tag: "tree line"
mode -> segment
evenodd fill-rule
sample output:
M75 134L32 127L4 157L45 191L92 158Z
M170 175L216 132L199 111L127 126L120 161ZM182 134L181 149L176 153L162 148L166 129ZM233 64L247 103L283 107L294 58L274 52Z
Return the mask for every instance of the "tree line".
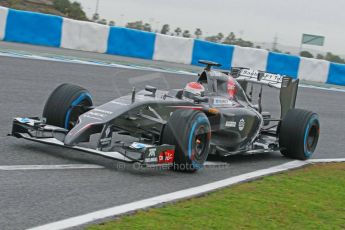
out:
M189 38L193 37L197 39L204 39L207 41L218 43L236 45L244 47L254 47L254 43L244 40L241 38L237 38L235 34L231 31L226 37L223 33L219 33L215 35L210 36L202 37L203 33L201 29L197 28L192 32L189 30L184 30L179 27L172 29L171 28L169 24L164 24L160 30L154 32L157 32L163 34L174 36L179 36L187 38ZM145 23L142 21L137 21L133 22L126 23L126 27L129 28L141 30L151 32L153 31L151 26L149 23Z
M53 5L55 8L57 10L61 12L67 16L67 17L78 20L88 20L88 19L79 2L71 2L68 0L53 0Z
M315 56L311 53L307 51L301 51L300 54L300 56L309 58L313 58L325 60L332 62L338 63L345 64L345 60L338 55L334 54L330 52L328 52L324 55L320 54L318 54Z

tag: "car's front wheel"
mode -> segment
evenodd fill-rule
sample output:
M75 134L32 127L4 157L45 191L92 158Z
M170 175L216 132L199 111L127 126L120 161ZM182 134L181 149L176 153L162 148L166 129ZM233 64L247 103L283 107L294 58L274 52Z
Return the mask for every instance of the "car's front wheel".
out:
M172 115L163 129L161 137L161 143L175 145L175 155L173 169L179 171L194 172L202 167L208 155L210 148L211 129L209 121L206 115L200 111L188 110L177 110Z
M85 89L79 86L70 84L62 84L55 89L51 94L46 102L43 113L43 117L46 118L46 124L52 125L64 128L69 130L73 128L78 121L79 116L85 112L85 108L89 107L93 105L91 96L89 92Z

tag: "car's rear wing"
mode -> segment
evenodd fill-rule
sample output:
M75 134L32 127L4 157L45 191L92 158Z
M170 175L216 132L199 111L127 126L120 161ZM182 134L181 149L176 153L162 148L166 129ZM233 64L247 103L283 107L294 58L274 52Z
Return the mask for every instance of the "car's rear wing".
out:
M298 89L299 80L283 75L270 73L262 71L254 70L246 68L232 68L230 73L241 85L246 92L247 88L247 84L250 83L254 84L265 85L273 88L280 89L281 118L284 118L288 110L294 108Z
M232 68L231 73L232 76L236 78L237 81L243 81L252 83L257 84L267 85L267 86L280 89L282 85L283 79L285 76L283 75L270 73L261 71L244 68Z

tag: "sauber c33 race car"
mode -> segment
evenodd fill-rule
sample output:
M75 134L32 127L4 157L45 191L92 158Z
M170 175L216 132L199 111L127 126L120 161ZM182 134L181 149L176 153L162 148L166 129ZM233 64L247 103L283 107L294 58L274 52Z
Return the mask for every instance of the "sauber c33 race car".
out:
M317 145L319 134L319 122L318 115L313 112L295 108L295 104L299 80L285 76L242 68L232 68L230 72L213 71L212 66L220 67L217 63L206 61L199 61L207 66L198 76L198 80L187 84L184 89L160 90L151 86L146 86L144 90L137 92L134 87L130 94L110 101L97 107L93 106L91 94L84 88L70 84L62 84L53 91L46 102L41 119L37 117L23 118L14 118L11 135L15 137L43 143L65 147L129 163L138 163L145 167L168 166L175 170L194 172L202 167L209 154L218 154L224 156L238 154L280 151L286 157L303 160L308 159L313 153ZM262 112L262 86L274 87L280 90L280 101L281 113L280 117L274 118L267 112ZM260 88L257 105L253 105L253 84ZM83 142L90 142L90 137L96 135L97 142L92 146L82 146Z

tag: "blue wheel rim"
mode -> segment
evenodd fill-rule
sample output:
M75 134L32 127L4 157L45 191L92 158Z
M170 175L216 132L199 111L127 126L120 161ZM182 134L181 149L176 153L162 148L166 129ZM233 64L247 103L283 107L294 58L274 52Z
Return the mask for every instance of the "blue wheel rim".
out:
M65 129L67 129L69 128L70 116L73 109L73 107L77 106L79 104L84 100L89 99L91 102L92 100L92 98L90 94L88 93L84 93L80 94L78 98L73 101L70 106L66 113L65 119L65 123L64 125Z

